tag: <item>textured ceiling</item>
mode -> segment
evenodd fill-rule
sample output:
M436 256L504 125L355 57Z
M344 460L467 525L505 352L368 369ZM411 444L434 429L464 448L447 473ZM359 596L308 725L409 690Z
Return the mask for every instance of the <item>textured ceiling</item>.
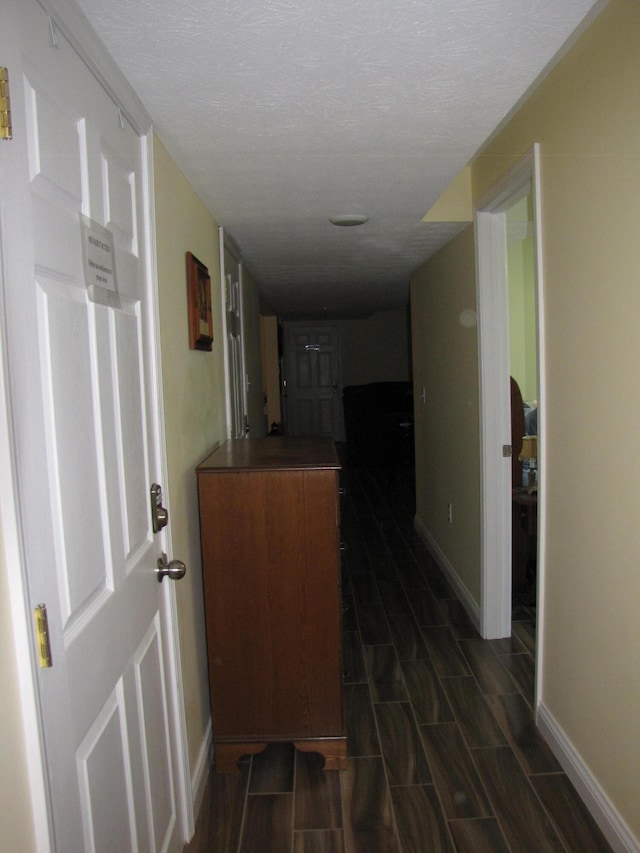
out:
M328 316L364 314L407 303L409 273L460 229L460 225L420 221L452 180L600 2L586 0L76 0L148 110L160 138L219 223L235 238L268 303L282 316L317 314ZM338 228L327 222L331 215L364 213L370 220L360 227Z

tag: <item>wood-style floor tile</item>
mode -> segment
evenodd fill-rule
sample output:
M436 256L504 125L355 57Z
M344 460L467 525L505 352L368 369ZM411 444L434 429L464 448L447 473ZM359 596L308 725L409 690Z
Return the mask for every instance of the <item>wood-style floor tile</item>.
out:
M537 797L509 747L498 747L472 750L472 755L481 775L508 844L519 853L564 853L564 848L548 816Z
M343 673L344 683L366 682L367 679L359 633L355 631L346 631L343 635Z
M493 694L502 694L516 692L516 687L509 675L501 665L498 658L483 640L459 640L458 645L464 655L473 674L477 680L483 693L488 695Z
M370 561L373 572L378 580L388 581L392 580L399 583L396 573L396 565L392 555L387 550L379 551L370 555Z
M500 655L499 660L511 677L514 683L532 709L534 705L535 685L535 662L529 654L516 654L514 655Z
M426 751L427 757L445 814L448 819L491 816L493 812L473 762L458 727L454 724L420 726L420 731Z
M340 830L327 830L315 831L295 832L293 848L294 853L345 853L344 831Z
M376 513L385 541L387 548L392 552L397 563L401 563L410 562L415 566L413 555L406 542L398 526L392 508L387 508L388 514L381 520L376 508Z
M325 771L323 758L316 753L296 752L295 764L295 809L294 830L338 829L343 827L340 780L340 771Z
M436 569L435 571L430 572L427 578L427 582L430 589L437 599L456 599L456 594L448 581L440 570Z
M414 660L428 657L427 648L420 630L412 615L408 613L387 612L389 625L393 641L400 660Z
M453 636L457 639L481 639L477 629L461 603L457 598L440 600L440 605L445 615L446 620L452 632Z
M528 621L535 620L535 609L522 604L515 604L512 610L512 624L519 621Z
M454 716L431 660L402 661L401 665L405 681L418 724L431 724L454 721Z
M249 793L281 793L293 791L294 746L288 743L272 743L264 751L253 756L252 767L249 789Z
M504 654L514 654L527 652L527 650L521 640L520 641L514 632L510 637L484 641L488 647L496 656Z
M446 617L440 603L434 596L430 590L425 589L423 590L412 590L409 598L411 607L418 625L423 626L446 625Z
M369 558L364 544L349 543L348 550L341 551L341 573L343 580L346 578L350 580L354 575L363 574L371 571ZM344 537L341 540L345 547Z
M410 591L410 598L414 590L427 590L427 585L422 572L416 563L411 552L408 551L403 557L396 557L397 571L397 575L406 591Z
M342 780L344 828L347 853L401 853L396 836L389 792L386 782L382 758L349 758Z
M439 675L443 677L471 675L470 671L464 656L461 651L449 628L441 626L423 626L422 631L428 649L429 655Z
M414 786L407 787L393 787L391 793L397 827L403 853L453 853L454 849L442 813L434 787L430 785Z
M236 853L240 837L250 769L250 762L242 760L239 764L240 774L227 774L211 773L208 782L200 812L198 816L194 838L187 848L188 853L209 853L214 850L220 853Z
M383 757L387 771L388 781L391 786L402 785L418 785L432 781L421 738L416 725L411 707L407 701L400 703L386 703L374 705L374 711L377 719Z
M415 510L415 505L411 512L410 520L407 526L408 530L407 538L408 544L417 562L428 580L428 572L440 571L439 567L420 536L416 531L414 527L413 521Z
M524 620L526 621L514 622L513 625L513 632L516 636L523 644L527 652L533 656L535 656L536 648L536 626L534 620Z
M578 795L575 789L564 774L540 775L531 778L531 782L546 809L551 816L567 850L583 853L611 853L611 848L591 815Z
M380 596L374 573L370 570L365 572L359 571L350 573L351 587L357 603L381 603Z
M495 818L477 818L479 819L457 820L449 821L449 828L454 840L457 853L510 853L498 822Z
M240 849L240 853L290 853L292 845L293 794L259 794L247 796L246 811Z
M533 718L533 712L520 693L516 693L500 696L492 696L486 697L493 714L504 732L510 745L524 770L526 774L541 773L552 773L561 771L561 767L544 739L536 727Z
M407 596L400 581L395 579L395 576L388 576L385 578L378 577L377 580L382 602L387 615L404 614L410 614L411 610Z
M357 613L363 645L391 644L391 635L387 623L384 607L380 604L362 603L357 603Z
M468 746L473 747L506 745L505 736L490 709L474 678L470 676L463 677L442 679L442 685L448 698L458 724Z
M364 646L364 662L370 685L373 702L383 702L402 701L408 698L400 666L394 646L388 645Z
M342 623L343 631L352 631L357 632L359 629L356 612L355 603L353 595L346 592L346 586L343 580L342 609Z
M380 755L380 748L368 684L347 684L344 689L346 722L347 728L347 751L350 756L363 756Z
M359 522L367 553L371 558L374 554L386 551L386 544L377 524L375 520L371 514L361 513L359 516Z

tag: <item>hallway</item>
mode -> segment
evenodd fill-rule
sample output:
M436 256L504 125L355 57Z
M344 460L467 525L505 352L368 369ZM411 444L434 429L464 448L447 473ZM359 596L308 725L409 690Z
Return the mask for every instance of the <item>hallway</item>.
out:
M533 613L522 607L515 612L511 640L482 641L450 587L413 530L413 488L407 470L346 468L341 474L346 491L342 508L344 633L344 661L349 763L347 771L323 773L318 755L295 753L289 745L272 745L261 755L241 761L241 773L233 777L212 774L189 853L423 853L427 851L462 851L470 853L607 851L611 850L532 722L535 641Z

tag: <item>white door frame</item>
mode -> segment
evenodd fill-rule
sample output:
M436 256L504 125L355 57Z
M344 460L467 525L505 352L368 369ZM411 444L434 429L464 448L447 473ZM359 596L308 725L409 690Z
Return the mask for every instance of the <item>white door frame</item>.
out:
M475 216L476 240L480 406L481 484L481 633L484 638L508 637L511 633L511 458L503 456L503 445L511 446L508 292L506 210L531 191L533 195L534 264L535 268L538 390L539 410L538 433L539 437L538 548L538 648L541 644L544 567L544 452L545 414L544 329L540 194L540 152L537 143L528 153L514 164L488 191L477 206ZM538 678L542 667L537 656Z
M52 841L46 782L47 775L39 712L37 684L32 647L32 621L28 612L28 599L23 566L16 485L14 472L13 445L8 404L8 391L5 380L6 370L4 355L4 320L0 324L0 526L2 537L0 559L5 563L9 592L9 603L20 698L20 707L25 744L33 826L37 853L50 853ZM0 286L2 286L2 255L0 250Z
M40 716L38 684L33 651L33 623L24 562L17 499L19 488L15 471L14 441L11 426L11 411L8 385L3 320L0 324L0 524L2 531L3 558L6 562L17 666L33 823L37 853L49 853L55 848L49 801L45 747ZM153 299L150 321L155 340L159 342L159 330L153 189L152 128L150 118L127 81L72 0L36 0L50 17L52 40L56 38L56 29L63 33L92 73L111 97L143 140L148 180L145 195L149 228L148 240L149 254L147 261ZM187 746L175 592L174 584L164 584L163 626L170 643L166 650L168 697L173 724L174 763L177 769L177 812L183 838L191 838L194 830L193 804ZM158 463L164 475L165 506L170 507L168 490L160 356L157 346L151 360L153 393L157 406L156 441L158 445ZM166 551L172 553L170 525L163 531ZM0 281L3 272L0 254Z
M219 231L219 245L221 288L221 304L223 335L223 350L227 419L227 438L248 437L248 426L247 381L245 347L243 263L241 252L234 240L220 226ZM238 267L238 312L240 331L240 380L239 386L236 375L232 368L232 355L229 350L227 304L227 290L228 286L225 251L233 257Z

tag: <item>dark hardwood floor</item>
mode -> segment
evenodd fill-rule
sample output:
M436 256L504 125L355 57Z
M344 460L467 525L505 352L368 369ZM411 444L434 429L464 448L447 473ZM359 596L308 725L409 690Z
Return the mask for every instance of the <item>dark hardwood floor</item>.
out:
M318 755L297 753L287 744L271 745L263 754L243 759L239 776L211 774L189 853L425 853L438 850L465 853L526 853L607 851L611 850L533 723L535 615L525 607L516 608L511 639L483 642L446 580L413 529L414 500L411 479L406 471L344 468L343 481L347 490L342 509L344 632L344 674L349 756L347 771L324 772Z

